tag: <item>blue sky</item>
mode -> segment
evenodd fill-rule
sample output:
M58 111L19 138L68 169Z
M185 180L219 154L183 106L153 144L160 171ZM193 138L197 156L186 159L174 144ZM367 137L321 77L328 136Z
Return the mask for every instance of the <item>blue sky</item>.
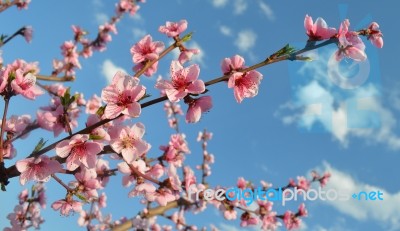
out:
M195 125L182 124L182 129L186 134L192 150L187 162L193 166L201 162L200 147L195 141L198 131L206 128L215 133L208 150L216 156L216 162L212 167L213 173L209 180L211 185L233 186L240 175L255 183L265 180L277 186L286 185L289 178L307 174L311 169L328 170L334 175L328 188L351 190L380 190L384 192L384 202L308 202L309 217L304 220L304 230L400 230L400 200L399 167L400 132L397 119L400 114L400 84L397 73L400 32L394 19L400 4L396 2L377 2L353 1L345 4L339 1L294 1L231 0L155 1L148 0L135 17L125 17L117 26L118 32L104 53L97 53L90 59L81 61L83 68L77 72L78 79L71 85L73 91L84 92L86 98L101 91L118 67L132 73L132 64L129 48L148 32L156 40L170 42L165 36L157 32L159 26L168 21L189 20L189 31L194 31L194 37L188 46L201 48L202 54L191 62L201 66L201 78L206 81L221 76L220 63L223 58L238 54L245 58L248 65L261 61L287 43L301 48L307 39L303 25L304 16L323 17L330 26L337 27L344 18L349 18L353 29L359 29L372 21L378 21L384 34L385 46L379 51L366 41L368 64L356 64L347 60L339 68L343 78L355 78L360 73L366 73L366 77L353 89L345 89L331 78L335 72L327 63L336 46L331 46L310 54L316 61L305 63L286 62L272 65L259 70L264 76L258 96L236 104L232 90L221 84L208 87L214 103L214 108ZM34 37L32 44L26 44L22 38L17 38L2 48L4 62L8 63L17 58L39 62L41 73L50 74L52 58L61 58L59 47L63 42L72 38L71 24L79 25L94 35L99 24L113 14L114 1L81 1L75 0L54 2L33 0L28 11L7 10L0 15L3 24L1 33L10 34L23 25L33 25ZM157 147L168 142L169 136L173 131L169 129L161 104L143 110L142 116L138 119L146 125L146 140L151 143L154 155L160 154ZM128 189L122 189L120 177L114 177L108 190L108 207L103 213L112 212L115 219L125 215L131 218L138 210L137 200L127 198ZM187 223L204 225L212 223L224 230L239 230L238 221L232 222L225 221L217 211L210 209L203 214L189 217ZM61 230L77 229L78 214L65 218L48 208L42 212L46 221L42 230L52 230L55 225ZM17 178L11 180L7 193L1 193L0 228L9 223L5 218L17 202L16 197L21 188ZM22 98L12 99L10 114L33 114L39 106L48 104L49 96L43 96L33 103ZM41 136L51 142L55 140L50 132L35 132L27 139L16 143L18 158L30 152ZM64 193L59 185L51 181L48 185L48 207L54 200L62 198ZM172 54L159 64L159 74L168 78L169 62L176 57ZM140 79L154 97L159 96L154 87L156 77L144 78ZM286 210L277 205L276 209L280 214ZM289 208L298 207L294 202Z

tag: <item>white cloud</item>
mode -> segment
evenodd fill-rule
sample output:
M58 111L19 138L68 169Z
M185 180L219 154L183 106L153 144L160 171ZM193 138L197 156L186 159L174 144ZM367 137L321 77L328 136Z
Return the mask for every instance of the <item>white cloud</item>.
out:
M102 71L101 69L102 74L106 79L109 84L112 80L112 79L116 73L116 72L120 71L125 73L129 73L126 70L121 67L115 65L111 60L107 59L103 62L102 67Z
M108 15L104 13L96 13L95 15L95 19L98 24L102 24L106 23L109 19Z
M368 77L368 73L364 73L367 68L361 64L349 63L349 70L341 69L341 76L355 76L347 79L335 75L331 73L335 69L329 61L329 55L333 52L327 52L314 57L316 61L305 63L298 72L305 78L313 77L308 83L298 86L294 86L295 96L294 102L284 104L278 111L276 115L280 117L284 124L291 124L295 123L301 127L310 130L314 129L316 124L320 124L327 131L331 133L333 137L341 143L343 147L347 147L350 142L350 137L356 137L365 139L368 143L379 143L387 145L391 149L400 150L400 136L396 135L397 124L395 116L383 103L379 95L379 89L372 83L364 83L365 79L360 78L356 76L364 76ZM286 111L285 115L281 116L283 111ZM360 65L357 69L353 65ZM341 88L345 88L345 92Z
M92 0L92 5L93 3L94 7L99 8L103 7L104 3L100 0Z
M260 0L259 2L259 6L262 12L268 19L272 21L273 20L275 19L274 13L269 5L268 5L264 2Z
M136 28L135 27L132 31L134 38L134 39L138 39L136 40L140 39L146 35L147 33L144 29Z
M377 192L378 190L383 193L383 200L371 201L361 201L351 198L346 201L339 201L341 200L332 201L326 200L324 202L338 210L340 212L360 221L373 221L377 222L386 230L400 230L400 191L396 193L390 193L383 188L358 181L349 174L334 168L327 163L324 163L322 169L331 173L332 175L326 186L325 190L334 189L340 191L347 191L351 193L356 193L362 191L368 192L373 191Z
M231 28L227 27L229 26L221 25L219 28L220 33L226 36L230 36L232 35L232 31Z
M247 1L245 0L235 0L234 5L234 14L237 14L238 15L243 13L247 8Z
M239 32L236 41L235 39L235 44L237 47L239 49L244 52L248 51L252 48L253 48L256 42L257 36L257 34L253 31L249 29L247 29Z
M224 7L228 2L228 0L212 0L212 2L213 6L218 8L220 7Z

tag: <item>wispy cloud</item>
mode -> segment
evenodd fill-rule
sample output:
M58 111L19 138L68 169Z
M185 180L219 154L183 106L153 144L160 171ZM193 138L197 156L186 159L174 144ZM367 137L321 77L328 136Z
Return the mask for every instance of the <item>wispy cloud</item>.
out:
M223 25L222 24L219 28L220 33L226 36L230 36L232 35L232 31L230 27Z
M264 15L270 20L273 21L275 18L274 12L273 11L269 5L268 5L264 2L260 0L258 3L259 7Z
M400 136L396 135L397 124L395 116L389 108L383 103L376 83L361 79L357 76L368 78L369 73L364 73L363 70L367 64L354 64L349 62L350 69L341 69L341 75L352 77L347 79L333 75L338 67L333 67L334 64L329 60L333 50L318 54L314 62L304 63L297 74L303 75L305 79L310 78L309 82L299 84L293 83L294 97L293 101L285 104L279 109L276 115L280 117L285 124L296 124L300 127L311 131L315 129L315 125L320 125L345 147L349 145L351 137L355 137L362 138L368 142L385 144L392 149L400 150ZM356 68L351 65L361 65ZM350 89L354 85L354 89Z
M98 24L102 24L106 23L109 19L108 15L104 13L98 12L100 13L96 13L95 15L95 19Z
M332 175L326 187L326 191L330 189L341 191L345 190L350 192L371 191L376 191L378 190L383 193L384 200L376 201L360 201L351 199L347 201L339 201L341 200L332 201L326 200L324 202L338 210L340 212L360 221L374 221L381 225L384 230L400 230L400 205L400 192L394 193L390 193L381 187L358 181L348 173L337 169L333 167L328 163L324 163L320 168L331 173Z
M235 0L234 3L234 14L238 14L237 15L244 13L244 12L247 8L248 4L247 6L247 0Z
M112 79L116 73L116 72L120 71L125 73L129 73L124 69L114 64L111 60L107 59L103 62L101 69L101 72L103 76L104 76L108 83L109 83L113 80Z
M228 0L213 0L211 1L213 6L218 8L223 7L228 3Z
M234 43L238 49L242 51L242 52L246 52L253 48L254 47L256 43L257 35L254 31L250 29L246 29L239 32L237 37Z

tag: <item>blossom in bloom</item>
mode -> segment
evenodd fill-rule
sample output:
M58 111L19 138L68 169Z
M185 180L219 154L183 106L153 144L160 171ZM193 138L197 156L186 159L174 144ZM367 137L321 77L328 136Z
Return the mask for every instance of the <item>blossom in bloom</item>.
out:
M59 200L54 202L51 206L54 210L60 210L61 214L65 216L68 216L71 211L78 212L80 212L82 209L82 203L78 201L74 201L74 200L67 197L67 199L65 199Z
M183 64L188 61L190 61L193 55L196 55L200 53L201 52L200 49L195 48L191 49L185 48L179 48L181 49L180 54L178 58L178 61L182 64Z
M364 50L365 50L365 45L361 39L356 32L352 31L349 31L350 22L347 18L345 21L341 23L339 30L338 37L339 42L338 45L339 50L335 52L335 57L337 61L341 61L344 57L347 57L352 59L356 61L364 61L367 57Z
M191 123L195 123L199 121L201 117L202 113L208 112L212 107L212 103L211 96L203 96L196 99L192 99L190 103L189 104L188 102L189 106L186 116L186 122Z
M42 155L37 157L32 157L25 159L20 160L16 162L16 166L17 170L21 173L20 178L20 182L23 186L27 181L31 180L40 181L48 181L51 174L55 173L62 169L61 165L58 161L50 159L47 155Z
M78 168L81 164L88 168L94 168L96 164L97 157L96 155L103 149L102 145L96 142L88 141L89 135L76 134L68 140L64 140L58 143L55 150L57 155L62 158L66 158L67 169L72 171Z
M26 98L29 99L35 99L37 95L38 96L44 94L44 93L40 88L36 86L36 76L30 73L24 75L21 70L17 70L15 73L15 79L11 81L11 86L15 94L20 94Z
M238 55L235 55L230 58L224 58L221 65L221 69L224 75L228 74L232 72L236 72L239 71L245 67L244 65L245 61L244 58Z
M187 29L187 24L188 24L186 20L182 20L178 22L173 22L167 21L165 26L160 26L159 28L159 32L160 32L167 35L169 37L174 37L178 36L184 31Z
M14 134L18 134L25 130L28 125L30 125L31 121L31 116L29 115L23 115L19 116L13 115L6 121L5 130L6 132ZM0 120L0 126L2 122Z
M170 69L171 77L171 81L167 80L158 80L155 87L160 90L164 90L168 98L171 102L178 102L188 94L199 94L205 91L205 85L203 81L198 79L199 74L200 70L199 66L195 64L185 68L177 61L172 61Z
M98 190L101 186L99 182L96 178L96 174L92 174L92 172L85 168L81 168L79 172L75 174L75 177L77 181L73 181L69 183L69 186L72 187L77 188L80 192L84 193L85 197L88 199L93 198L97 198L98 196L97 188Z
M79 55L78 53L76 44L72 41L66 41L66 43L65 41L61 47L62 53L62 54L64 57L64 62L68 64L73 67L76 67L81 68L81 66L79 62Z
M251 226L249 225L254 225L258 224L258 220L259 221L257 217L254 217L249 214L251 213L245 212L241 215L241 221L240 226L242 227Z
M369 26L368 28L370 32L367 38L370 40L373 45L379 48L382 48L384 43L383 40L383 36L379 28L379 24L375 22L372 22Z
M119 3L116 4L116 10L118 15L120 15L125 12L129 12L131 14L129 15L134 15L140 7L136 4L135 3L134 1L130 0L120 0Z
M101 105L101 98L95 94L87 101L86 108L85 112L88 114L96 114L97 111Z
M150 35L146 35L146 36L133 46L132 47L130 51L132 55L133 62L136 64L149 60L154 60L158 58L159 54L164 48L164 44L161 42L157 41L153 42L151 37Z
M281 223L279 223L277 218L276 216L276 212L271 212L266 215L264 215L262 219L262 223L261 226L262 230L277 230L279 225L280 227L281 225Z
M306 15L305 17L304 24L305 29L308 36L311 41L316 41L321 40L328 39L335 35L336 33L336 29L334 28L328 27L328 26L324 19L318 17L314 24L311 16Z
M306 216L308 215L308 211L306 210L305 205L303 202L302 205L301 203L298 209L298 216Z
M102 90L102 94L101 97L103 101L107 103L107 105L104 114L106 118L111 119L116 118L120 113L133 117L138 117L141 112L141 107L138 102L145 94L146 87L139 85L139 80L138 78L123 74L122 72L117 72L114 77L111 84Z
M286 229L290 230L294 229L298 229L299 228L301 223L301 219L300 219L292 212L288 210L284 213L283 222L286 228Z
M258 93L259 84L260 84L263 77L263 75L257 71L253 70L252 71L246 72L245 73L237 72L233 73L229 78L228 83L228 88L233 88L234 90L234 94L235 98L238 103L241 103L244 98L248 98L256 96Z
M142 139L145 132L145 128L143 124L139 123L135 123L132 127L122 127L118 129L118 137L114 138L109 142L111 146L114 151L122 155L125 161L129 163L141 156L149 150L151 146Z

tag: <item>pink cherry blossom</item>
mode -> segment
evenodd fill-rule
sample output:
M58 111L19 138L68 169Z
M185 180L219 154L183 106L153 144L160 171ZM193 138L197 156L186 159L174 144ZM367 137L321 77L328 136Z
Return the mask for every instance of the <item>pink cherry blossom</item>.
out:
M142 139L145 132L145 128L143 124L139 123L135 123L132 127L123 127L119 128L118 134L117 138L111 140L110 144L113 150L119 154L121 154L126 162L130 163L134 160L141 156L149 150L151 146Z
M33 28L31 26L28 26L24 27L23 31L23 35L26 41L29 43L31 42L33 35Z
M318 17L314 24L311 16L306 15L305 18L304 22L304 26L306 30L307 35L309 36L309 40L314 41L322 40L331 38L332 37L336 34L336 29L334 28L328 27L328 26L324 19Z
M97 189L101 188L100 184L96 178L98 176L94 176L89 170L85 168L81 168L79 172L75 174L75 177L77 181L73 181L69 183L69 186L72 187L76 188L80 191L78 192L84 193L84 194L87 199L96 198L98 197L98 194Z
M131 51L130 49L133 58L133 62L136 64L149 60L153 60L157 59L159 54L164 48L164 44L158 41L153 43L151 35L146 35L146 36L133 46L132 45Z
M89 135L85 135L77 134L67 140L64 140L57 144L55 149L58 156L62 158L66 158L67 169L71 171L76 170L81 164L87 168L94 168L96 164L97 156L96 156L102 149L102 145L96 142L89 141Z
M102 106L101 102L101 98L95 94L88 100L88 101L86 105L86 111L84 111L88 114L96 114L96 113L100 106Z
M306 178L302 176L298 176L297 179L298 182L296 186L299 189L301 189L305 191L308 191L310 187L310 183Z
M177 61L172 61L170 68L171 77L171 81L167 80L161 80L157 81L156 88L160 90L165 90L166 94L168 98L171 102L178 102L182 99L189 94L199 94L205 91L205 86L203 81L198 79L199 74L200 70L199 66L195 64L185 68Z
M174 37L178 36L184 31L187 29L187 24L188 24L186 20L182 20L178 22L173 22L167 21L165 26L160 26L159 28L159 32L160 32L167 35L169 37Z
M47 155L41 155L43 156L33 157L17 161L16 166L17 170L21 173L20 178L20 182L23 186L27 181L31 180L40 181L49 181L50 175L55 173L61 170L62 168L61 164L58 161L50 159Z
M276 216L276 212L271 212L266 215L264 215L262 219L262 222L261 226L262 230L277 230L279 225L281 225L278 221Z
M29 115L23 115L19 116L13 115L6 121L5 130L6 132L11 133L15 135L20 133L25 130L27 126L31 124L31 116ZM0 124L1 126L1 122L0 120Z
M64 57L64 62L72 66L73 67L81 68L81 66L79 62L79 55L77 51L77 47L75 43L72 41L66 41L66 43L65 41L61 47L62 53L62 54Z
M130 0L120 0L120 2L116 4L116 10L118 15L120 15L125 12L129 12L131 16L132 15L136 14L137 10L139 10L140 7L134 2Z
M378 48L382 48L384 43L383 40L383 35L379 28L379 24L375 22L373 22L369 25L368 29L370 32L368 36L369 41L370 40L372 44Z
M189 104L188 102L189 106L186 116L186 122L191 123L197 123L200 119L202 114L209 111L212 107L212 103L211 96L203 96L196 99L192 99L190 103Z
M67 199L65 199L59 200L54 202L51 206L54 210L60 210L61 214L65 216L68 216L71 211L78 212L80 212L82 209L82 203L78 201L76 201L67 197Z
M302 205L301 203L298 209L298 216L303 217L301 216L306 216L308 215L308 211L306 210L305 205L303 202Z
M259 84L260 84L263 77L264 76L260 73L254 70L247 72L244 73L238 72L233 73L230 77L228 81L228 88L234 88L234 94L235 98L238 103L241 103L244 98L248 98L256 96L258 93Z
M244 63L245 65L245 61L244 58L238 55L235 55L230 58L224 58L221 65L221 69L223 74L226 75L233 72L241 71L241 69L245 68Z
M288 210L284 214L283 221L286 228L286 229L290 230L299 228L301 223L301 220L292 212Z
M107 104L104 114L106 118L111 119L115 118L121 113L125 115L132 117L138 117L141 112L141 107L138 102L145 94L146 88L138 83L140 79L126 75L121 72L117 72L114 77L111 84L102 90L102 94L101 97Z
M365 50L365 46L363 42L356 32L352 31L349 31L350 22L346 19L345 21L341 23L341 25L339 29L338 38L339 41L338 46L339 50L335 52L335 57L337 61L341 61L344 57L347 57L352 59L356 61L364 61L367 57L364 50Z
M246 212L241 215L241 221L240 225L241 227L245 227L253 225L257 225L259 220L257 219L259 218L251 216L248 212Z
M178 61L182 64L187 63L185 62L190 61L193 56L199 54L201 52L200 49L195 48L191 49L186 48L182 47L181 50L179 57L178 56Z
M15 94L20 94L26 98L31 100L37 98L35 97L43 94L45 94L44 93L40 88L36 86L36 78L33 74L29 73L25 75L24 74L21 70L17 70L15 73L15 79L11 82L11 86Z

